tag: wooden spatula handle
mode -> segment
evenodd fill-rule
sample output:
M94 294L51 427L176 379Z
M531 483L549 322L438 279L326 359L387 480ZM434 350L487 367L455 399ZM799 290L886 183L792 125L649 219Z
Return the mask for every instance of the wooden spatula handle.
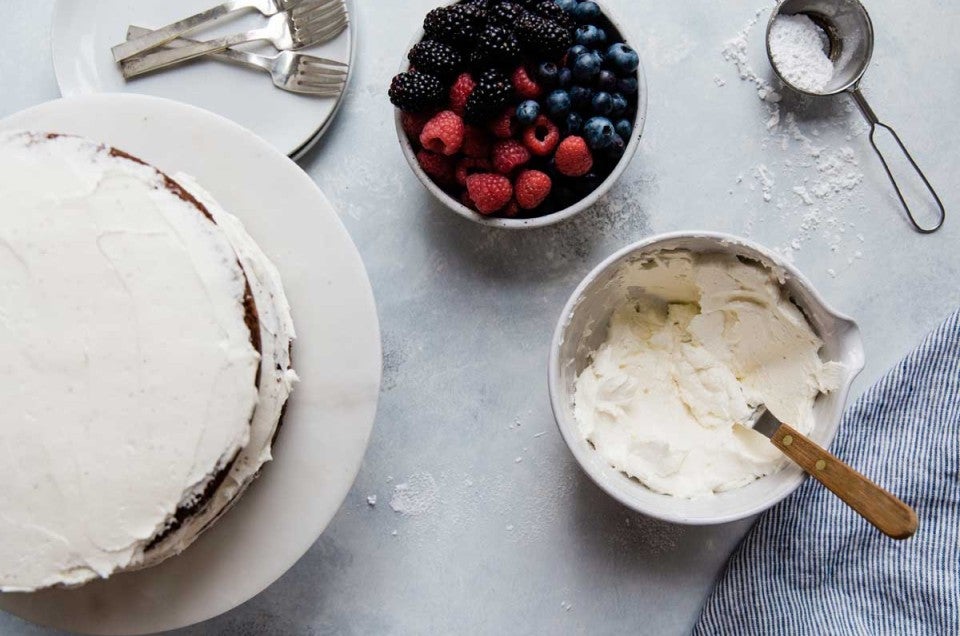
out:
M882 532L893 539L905 539L917 532L918 520L913 509L891 494L788 425L782 423L771 437L771 442L802 468L841 499L856 512Z

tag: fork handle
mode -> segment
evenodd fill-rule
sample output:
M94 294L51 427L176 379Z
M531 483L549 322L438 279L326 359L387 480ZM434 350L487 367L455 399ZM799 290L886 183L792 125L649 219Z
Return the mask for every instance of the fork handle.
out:
M236 45L257 40L270 39L270 33L268 29L258 29L250 31L195 44L163 50L130 60L125 64L124 73L125 77L130 78L214 52L219 52Z
M275 59L270 57L230 48L209 55L217 59L234 62L269 72L272 72ZM179 49L199 41L186 38L179 38L166 43L166 46ZM128 38L133 39L143 34L150 33L151 29L130 25L127 32ZM120 66L125 79L129 78L128 67L131 61L123 61Z
M788 425L782 423L771 437L771 442L786 455L879 530L893 539L907 539L917 531L918 521L915 511L899 499Z
M214 21L240 10L256 9L262 12L270 10L263 3L256 0L230 0L224 3L131 40L119 44L111 48L115 62L119 62L164 44L209 22Z

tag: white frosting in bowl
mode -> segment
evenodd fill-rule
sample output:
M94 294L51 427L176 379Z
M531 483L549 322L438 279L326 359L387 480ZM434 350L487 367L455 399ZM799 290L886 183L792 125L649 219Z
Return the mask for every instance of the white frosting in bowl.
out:
M244 317L246 280L228 236L192 202L179 196L160 172L83 139L25 134L0 136L0 376L0 405L0 571L0 591L26 591L59 584L73 585L133 567L143 560L145 547L167 528L178 508L193 504L215 476L228 468L250 439L259 357Z
M785 460L763 435L749 428L752 413L763 404L777 418L806 433L813 427L813 405L818 394L838 387L840 365L820 360L821 342L799 309L787 298L776 275L764 266L726 254L698 254L676 249L633 263L623 275L632 299L613 312L605 341L595 352L575 382L574 411L580 432L609 464L660 493L691 498L739 487L782 468Z

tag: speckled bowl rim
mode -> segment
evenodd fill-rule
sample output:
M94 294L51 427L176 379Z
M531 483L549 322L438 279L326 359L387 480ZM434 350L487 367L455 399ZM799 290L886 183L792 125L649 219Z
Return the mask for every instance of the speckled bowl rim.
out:
M835 394L838 402L838 414L822 431L823 435L817 441L826 447L836 436L852 383L864 367L863 346L859 327L854 319L833 309L805 276L794 266L770 250L752 241L730 234L708 231L678 231L651 236L624 247L602 261L577 286L562 310L552 339L548 369L548 384L551 406L561 435L580 467L598 487L627 507L642 514L670 522L688 525L711 525L731 522L750 517L771 508L795 491L804 481L806 474L797 467L788 465L773 475L793 470L779 491L772 489L757 497L754 504L739 511L692 517L670 508L670 496L657 494L636 480L636 491L625 492L607 479L603 473L617 470L607 465L605 469L595 469L601 462L589 461L597 451L585 447L574 417L568 416L565 401L568 396L562 384L560 355L568 325L586 290L600 276L629 256L653 253L661 249L671 249L669 244L686 239L704 239L716 243L718 252L729 252L740 248L754 252L782 271L795 285L803 290L820 308L838 322L844 323L851 332L853 345L845 348L853 362ZM667 506L648 506L639 494L632 496L634 492L655 495ZM763 482L763 477L752 483Z
M609 191L629 165L638 148L646 120L647 106L647 86L642 59L637 69L638 91L637 111L631 136L623 156L614 169L594 191L574 205L541 217L520 219L484 216L472 210L453 198L436 185L423 170L417 161L415 152L402 127L401 120L402 111L394 107L395 127L403 154L412 170L429 192L447 208L463 217L482 225L507 229L519 230L550 226L575 216L590 207ZM621 22L607 6L602 6L603 14L638 54L640 53L633 44L636 40L628 35ZM399 70L404 73L408 69L407 53L425 34L420 27L405 49Z

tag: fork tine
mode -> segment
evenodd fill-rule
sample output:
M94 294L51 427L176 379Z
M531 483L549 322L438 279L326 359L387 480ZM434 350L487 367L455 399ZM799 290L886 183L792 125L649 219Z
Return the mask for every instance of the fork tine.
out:
M305 80L332 83L343 83L347 80L345 75L334 75L313 71L305 71L301 69L296 74L297 77Z
M346 14L346 6L340 1L327 5L318 5L300 14L292 14L292 19L295 27L301 27L321 21L332 21L337 18Z
M318 44L328 41L337 35L345 28L349 21L345 3L341 0L323 0L321 3L304 7L300 12L290 14L290 23L293 37L299 48Z
M301 73L297 73L297 78L307 81L330 84L345 83L346 78L342 76L335 76L313 73Z
M305 72L319 72L334 76L347 76L347 71L341 68L328 66L328 65L305 59L302 59L298 65L300 69Z
M308 78L298 77L296 81L298 85L316 88L324 88L332 90L342 90L345 83L341 81L331 82L323 82Z
M328 13L313 14L306 18L298 19L294 20L294 30L299 32L306 31L311 31L342 22L346 22L348 18L345 12L341 11L332 11Z
M288 9L288 12L292 15L299 15L308 12L319 10L339 4L343 4L343 0L301 0L292 8Z
M343 85L347 82L345 77L339 77L320 75L308 73L296 73L295 80L331 86L339 85Z
M342 72L346 73L349 65L335 60L329 60L324 57L316 57L312 55L305 55L300 58L300 63L312 66L328 68L343 69Z
M337 14L341 12L345 12L346 8L342 0L322 0L319 2L302 5L288 13L295 22L308 21L318 17Z
M311 27L304 32L296 34L300 41L302 46L310 46L326 42L341 33L347 26L349 22L345 14L335 22L321 26Z

